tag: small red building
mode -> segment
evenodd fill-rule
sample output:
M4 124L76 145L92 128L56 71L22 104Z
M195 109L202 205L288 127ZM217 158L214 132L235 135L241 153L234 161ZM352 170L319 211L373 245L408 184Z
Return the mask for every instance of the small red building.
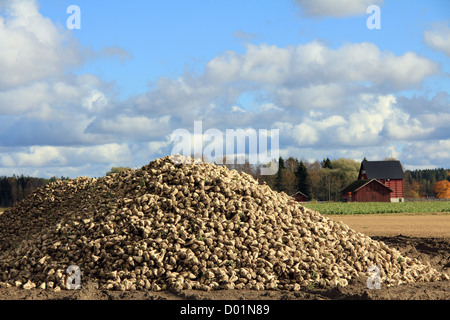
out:
M392 190L384 184L379 181L375 179L369 180L357 180L345 188L342 192L342 200L346 202L390 202Z
M309 201L309 199L306 195L299 191L293 196L295 201L300 202L305 202Z

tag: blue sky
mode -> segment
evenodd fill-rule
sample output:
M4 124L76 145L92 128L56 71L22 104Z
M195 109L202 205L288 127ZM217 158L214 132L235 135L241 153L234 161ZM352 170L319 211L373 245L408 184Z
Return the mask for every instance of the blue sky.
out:
M175 129L182 128L192 131L194 121L202 120L204 129L280 129L280 154L312 161L328 157L377 160L395 156L409 169L443 167L450 168L450 21L448 1L355 0L215 1L154 1L0 0L0 175L22 174L36 176L101 176L112 166L139 167L156 158L170 154L173 146L170 136ZM366 27L368 5L378 5L381 13L381 30L371 30ZM81 29L69 30L66 26L69 5L77 5L81 11Z

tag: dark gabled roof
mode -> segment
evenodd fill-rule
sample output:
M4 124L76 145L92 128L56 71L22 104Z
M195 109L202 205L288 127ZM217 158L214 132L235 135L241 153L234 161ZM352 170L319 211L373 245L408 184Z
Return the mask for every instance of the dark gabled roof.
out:
M310 198L303 193L299 191L298 191L292 196L294 197L298 194L299 194L303 196L308 199Z
M365 185L366 184L370 182L366 180L357 180L353 182L341 191L341 193L346 193L353 192L359 189Z
M365 160L361 162L360 175L363 167L366 172L367 178L368 180L375 179L404 179L404 171L400 161L369 161Z
M393 192L393 190L382 183L375 179L370 179L372 180L357 180L352 183L340 192L343 193L347 193L351 192L351 193L355 192L365 186L373 182L374 182L378 183L392 192Z

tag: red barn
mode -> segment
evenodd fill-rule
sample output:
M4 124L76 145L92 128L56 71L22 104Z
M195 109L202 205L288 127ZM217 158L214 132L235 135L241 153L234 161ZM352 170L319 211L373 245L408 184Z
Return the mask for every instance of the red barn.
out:
M369 180L357 180L345 188L342 192L342 200L346 202L390 202L392 190L384 184L375 179Z
M306 195L299 191L293 196L295 201L300 202L305 202L309 201L309 199Z
M390 197L390 202L399 202L404 201L404 171L400 161L368 161L364 159L361 164L359 173L358 180L370 180L375 179L385 185L392 190Z

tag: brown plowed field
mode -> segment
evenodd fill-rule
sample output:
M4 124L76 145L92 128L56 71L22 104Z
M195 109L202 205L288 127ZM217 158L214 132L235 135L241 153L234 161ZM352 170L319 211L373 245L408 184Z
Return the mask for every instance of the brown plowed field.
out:
M341 221L348 225L353 229L369 236L395 236L400 234L412 237L431 237L450 238L450 214L446 213L440 214L408 214L382 214L360 215L329 215L328 217L332 219Z
M5 288L0 289L0 300L126 300L251 300L345 300L362 299L385 300L450 300L450 280L430 283L419 283L388 288L382 284L380 289L368 289L364 279L357 279L345 287L340 287L329 289L306 288L298 292L282 291L246 291L242 290L220 291L212 291L208 292L191 290L178 292L157 292L139 291L133 292L101 291L96 289L93 284L83 283L81 290L55 292L50 290ZM395 214L385 215L357 215L329 216L333 219L341 220L353 229L368 235L398 249L406 256L428 262L437 270L447 272L450 276L450 214L437 214L421 215Z

